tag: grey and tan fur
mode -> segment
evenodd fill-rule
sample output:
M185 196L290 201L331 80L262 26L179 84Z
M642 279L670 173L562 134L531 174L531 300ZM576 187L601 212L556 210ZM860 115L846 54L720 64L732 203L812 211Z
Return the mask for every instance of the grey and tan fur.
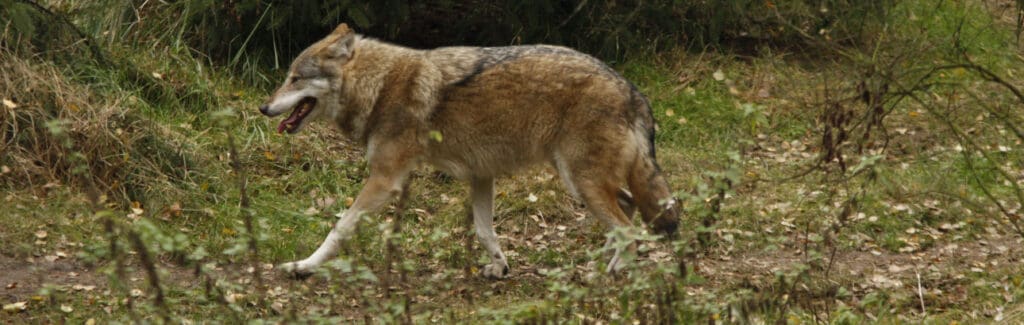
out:
M307 273L338 253L339 241L350 238L361 215L372 213L400 194L411 172L422 161L469 184L476 233L492 260L481 272L488 277L507 277L509 269L493 228L494 178L540 163L553 164L571 194L585 205L589 212L613 228L628 226L635 208L656 231L670 235L676 231L678 214L669 188L656 163L654 145L654 122L648 101L632 84L595 58L564 47L542 45L486 48L462 47L414 50L359 36L342 24L330 35L306 49L293 62L287 80L259 110L271 117L292 110L292 115L280 124L279 131L297 132L310 119L329 119L351 139L365 147L371 175L351 207L339 214L340 219L317 250L306 259L281 265L286 272ZM608 265L608 271L616 271L624 265L618 250ZM438 142L435 132L442 134Z

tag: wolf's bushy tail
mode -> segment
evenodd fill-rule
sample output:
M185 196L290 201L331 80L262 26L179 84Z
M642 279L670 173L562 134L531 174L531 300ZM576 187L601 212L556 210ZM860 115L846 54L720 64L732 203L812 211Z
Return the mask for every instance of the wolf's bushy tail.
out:
M627 182L635 204L639 210L645 223L649 224L655 232L666 235L675 236L678 226L679 208L670 188L657 163L654 144L655 123L649 102L638 91L634 91L633 104L637 112L637 117L634 123L634 134L640 148L646 149L639 154L627 176Z

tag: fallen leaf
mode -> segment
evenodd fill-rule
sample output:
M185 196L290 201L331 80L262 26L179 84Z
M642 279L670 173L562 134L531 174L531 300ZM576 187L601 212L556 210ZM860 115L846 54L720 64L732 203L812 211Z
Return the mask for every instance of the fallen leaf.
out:
M230 293L224 296L225 300L229 303L235 303L245 298L245 295L240 293Z
M537 196L532 193L530 193L527 199L530 202L537 202L538 200Z
M334 198L328 197L323 197L325 198L320 198L315 200L315 206L319 209L323 209L329 207L334 204L336 200Z
M24 302L17 302L9 304L5 304L2 309L6 312L11 312L13 313L23 311L27 309L27 302L22 301Z
M721 81L725 79L725 73L720 70L718 70L714 72L712 76L717 81Z
M74 309L72 306L68 305L63 305L63 303L60 307L60 310L65 313L70 313L74 311Z
M76 284L72 286L72 289L78 291L91 291L93 290L97 287L93 285L84 285Z
M18 107L18 105L12 101L8 99L5 98L2 100L4 105L5 106L10 109L14 109Z
M10 282L6 287L6 289L12 289L17 288L18 284L18 282Z
M43 230L39 230L35 232L35 237L39 239L43 239L47 238L48 234L47 231Z
M320 211L314 207L309 207L308 209L304 211L304 215L308 216L312 216L318 214Z
M901 281L889 278L884 275L880 274L876 274L870 279L873 283L882 288L893 288L902 286L903 284Z
M175 216L179 216L182 214L182 210L180 202L176 202L172 204L167 208L167 216L170 217Z

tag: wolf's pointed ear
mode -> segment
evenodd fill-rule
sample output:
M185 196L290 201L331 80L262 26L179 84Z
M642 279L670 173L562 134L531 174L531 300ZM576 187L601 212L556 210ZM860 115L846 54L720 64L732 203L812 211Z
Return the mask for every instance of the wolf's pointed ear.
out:
M342 35L336 39L325 48L326 53L329 58L338 59L347 59L351 57L352 52L355 40L355 34L349 30L348 33ZM343 23L338 29L347 28Z
M339 35L345 35L351 33L352 33L352 31L348 26L346 23L340 23L335 29L332 33L332 34Z

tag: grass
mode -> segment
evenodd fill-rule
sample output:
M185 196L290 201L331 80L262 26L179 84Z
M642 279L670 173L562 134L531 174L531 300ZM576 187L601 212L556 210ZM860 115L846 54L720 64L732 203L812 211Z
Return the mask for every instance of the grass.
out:
M295 136L276 135L272 122L254 111L270 88L239 81L268 75L251 69L241 78L167 42L133 38L134 45L112 44L114 51L147 72L156 73L168 93L191 94L175 101L149 102L119 74L99 67L60 69L38 60L5 52L5 60L23 65L22 75L54 75L55 91L30 98L9 87L0 97L17 99L18 111L8 109L5 116L20 116L63 94L86 94L72 104L92 109L107 108L132 119L118 133L105 123L66 115L33 115L40 123L55 118L68 120L72 146L64 154L96 147L90 155L124 163L110 177L123 184L95 208L78 178L41 175L25 180L30 147L0 158L4 171L0 240L7 244L0 252L0 284L10 287L4 305L27 301L27 309L0 312L1 320L41 322L128 321L135 315L170 315L176 320L360 321L366 317L397 323L407 315L415 322L652 322L666 318L668 308L679 322L913 322L946 323L1021 319L1024 291L1019 274L1020 240L980 190L990 188L1013 207L1013 191L995 167L1020 175L1023 147L981 103L1020 108L1020 103L973 74L951 71L927 95L957 111L956 124L975 129L972 139L989 147L1002 145L1011 149L967 164L939 116L910 100L893 105L885 121L894 134L882 158L866 168L874 178L828 169L793 178L819 158L825 88L838 97L853 90L869 66L885 59L825 51L822 58L797 57L765 48L758 57L736 57L728 53L676 51L636 57L615 67L651 98L658 123L658 157L672 184L687 201L682 238L692 239L717 192L710 181L731 173L740 181L728 189L710 230L711 244L703 249L688 242L643 241L646 252L623 276L599 273L607 259L598 252L605 239L602 225L575 206L549 171L541 169L497 182L496 226L514 274L504 282L481 279L477 273L487 260L464 223L466 187L423 168L416 171L408 209L366 218L339 258L309 281L287 280L260 269L267 287L256 291L246 247L247 235L225 134L236 137L257 227L261 265L300 259L316 248L349 198L355 197L368 173L360 152L323 124ZM933 5L925 1L905 1L891 13L896 16L916 16L889 27L898 34L924 33L905 42L942 45L907 63L908 79L922 72L914 69L944 58L951 35L959 28L965 41L959 44L978 62L1016 81L1024 72L1011 44L1012 28L998 24L975 2ZM136 231L154 255L167 310L157 307L138 255L128 255L128 276L118 277L111 237L124 249L134 249L123 238ZM386 274L386 238L395 238L402 258ZM962 89L976 89L979 99L966 97L955 106L942 98ZM111 139L131 139L125 147L99 147L95 128ZM881 39L872 53L892 54L905 49ZM403 273L407 280L389 283L397 294L385 299L382 283ZM858 204L850 216L840 223L844 204L854 198ZM104 231L105 213L120 227L114 235ZM847 153L851 168L870 154ZM402 234L389 233L396 219L403 223ZM59 145L62 137L37 133ZM98 286L94 290L75 289L75 284ZM688 274L678 273L681 260Z

